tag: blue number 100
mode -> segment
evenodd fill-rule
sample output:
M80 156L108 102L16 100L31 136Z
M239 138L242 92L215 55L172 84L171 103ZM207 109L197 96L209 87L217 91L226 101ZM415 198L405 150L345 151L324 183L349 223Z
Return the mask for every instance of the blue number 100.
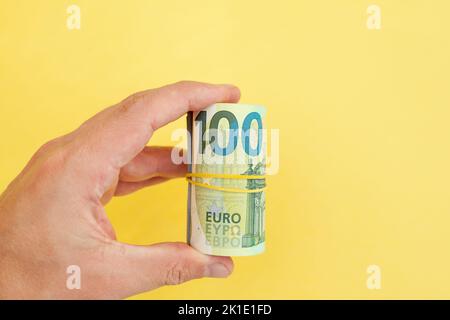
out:
M236 118L232 112L222 110L214 114L210 123L209 142L212 146L212 149L215 154L225 156L235 151L238 141L238 134L239 126ZM242 143L245 153L251 156L256 156L260 154L262 143L262 120L260 114L256 112L250 112L245 118L242 125ZM218 126L221 119L226 119L228 123L230 133L227 146L223 147L219 146L217 139ZM201 126L199 144L199 149L201 154L204 154L206 146L205 136L206 128L206 111L200 111L195 120L196 122L200 122ZM251 147L250 138L251 126L253 121L256 121L258 125L258 140L255 148Z

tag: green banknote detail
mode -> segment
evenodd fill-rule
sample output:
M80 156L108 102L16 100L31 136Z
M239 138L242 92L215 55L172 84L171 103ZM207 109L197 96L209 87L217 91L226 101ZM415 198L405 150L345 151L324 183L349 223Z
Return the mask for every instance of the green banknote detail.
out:
M227 189L240 190L240 192L231 192L216 190L191 184L189 186L188 219L188 242L195 248L204 253L215 255L254 255L264 251L265 237L265 191L249 193L245 191L258 190L264 188L266 183L264 179L239 179L207 177L203 178L192 178L196 182ZM263 176L265 172L266 141L263 133L265 116L265 108L253 105L231 104L215 104L203 111L189 114L188 119L188 126L191 137L188 150L192 161L190 171L197 174Z

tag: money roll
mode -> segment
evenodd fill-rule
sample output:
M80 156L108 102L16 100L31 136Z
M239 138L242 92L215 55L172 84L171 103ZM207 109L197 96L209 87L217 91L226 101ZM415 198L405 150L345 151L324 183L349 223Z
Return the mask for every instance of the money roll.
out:
M264 128L266 109L258 105L219 103L197 112L190 112L186 120L189 134L188 149L188 242L192 247L205 254L225 256L242 256L255 255L263 252L265 248L265 188L266 136Z

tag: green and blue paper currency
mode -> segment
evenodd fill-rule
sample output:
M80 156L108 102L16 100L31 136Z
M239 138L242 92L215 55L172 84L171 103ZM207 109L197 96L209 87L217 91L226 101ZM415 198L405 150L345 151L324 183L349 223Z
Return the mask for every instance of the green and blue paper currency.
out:
M226 256L243 256L260 254L265 248L265 189L266 136L264 128L266 112L264 107L256 105L219 103L198 112L188 113L188 129L190 138L188 144L189 181L188 198L188 243L197 250L206 254Z

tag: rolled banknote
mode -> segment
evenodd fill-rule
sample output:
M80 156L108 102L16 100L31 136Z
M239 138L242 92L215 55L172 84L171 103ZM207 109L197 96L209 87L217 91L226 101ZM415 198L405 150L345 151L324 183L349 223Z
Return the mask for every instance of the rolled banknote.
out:
M255 255L265 251L265 188L266 136L264 128L266 109L257 105L218 103L198 112L188 113L187 123L189 135L188 150L188 161L189 165L187 178L189 182L188 189L188 243L196 249L205 254L228 256L240 256Z

